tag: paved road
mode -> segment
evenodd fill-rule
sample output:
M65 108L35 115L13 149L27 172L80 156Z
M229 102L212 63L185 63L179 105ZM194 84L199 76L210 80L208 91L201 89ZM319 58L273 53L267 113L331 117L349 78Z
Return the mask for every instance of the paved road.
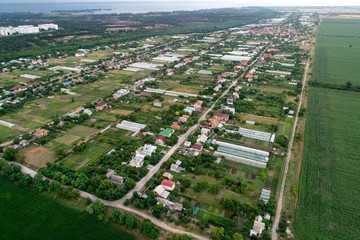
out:
M206 119L206 117L213 109L216 103L222 98L226 95L227 95L231 88L236 85L238 81L235 79L232 83L221 95L212 105L199 119L197 123L190 128L189 128L187 132L179 136L178 142L168 151L158 164L151 168L147 175L137 183L134 189L130 191L122 198L114 202L115 204L122 205L125 201L127 199L131 198L134 191L140 191L145 185L156 173L165 162L169 160L169 159L194 131L200 126L200 122ZM265 47L262 53L248 65L241 77L243 77L246 71L247 70L254 65L257 61L267 49L269 47Z
M295 133L298 121L298 115L302 104L304 91L308 69L310 61L310 59L308 59L308 61L306 65L302 83L302 89L300 97L300 99L296 113L295 120L292 130L292 134L290 140L288 148L286 162L281 184L280 192L277 203L275 219L272 227L271 234L273 240L277 240L278 239L278 235L276 231L278 227L281 216L282 209L284 197L284 191L286 179L288 171L289 163L291 158L293 143L295 135Z

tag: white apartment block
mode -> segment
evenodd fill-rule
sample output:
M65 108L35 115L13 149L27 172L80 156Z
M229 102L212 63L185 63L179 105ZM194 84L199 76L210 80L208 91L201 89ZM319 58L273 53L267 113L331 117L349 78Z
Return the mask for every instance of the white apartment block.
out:
M38 26L28 25L22 25L15 27L10 26L6 27L0 27L0 36L7 36L12 35L17 33L20 34L28 34L39 33L41 29L42 30L44 31L53 30L58 30L58 26L59 25L50 23L51 24L39 24Z

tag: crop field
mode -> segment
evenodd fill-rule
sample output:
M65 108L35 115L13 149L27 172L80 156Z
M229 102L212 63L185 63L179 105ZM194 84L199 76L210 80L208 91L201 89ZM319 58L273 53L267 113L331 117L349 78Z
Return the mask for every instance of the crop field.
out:
M79 153L73 154L63 160L64 164L68 165L69 167L76 168L88 165L94 165L98 161L97 160L102 154L106 153L112 149L111 145L110 145L106 143L95 142L97 143L92 143L88 148Z
M306 125L304 152L299 187L299 199L295 223L296 239L359 239L360 231L358 220L360 216L359 200L360 196L360 180L359 176L360 162L359 148L360 138L359 134L360 130L359 120L360 116L360 93L316 88L310 88L308 100L308 117Z
M1 176L0 179L0 187L2 191L0 193L0 215L1 219L7 219L0 224L1 239L5 240L10 239L93 239L119 239L126 240L137 239L131 234L104 222L98 220L97 218L79 210L69 207L50 196L37 192L33 189L18 184L14 184L9 180Z
M315 62L313 72L313 80L316 80L321 83L344 85L348 82L350 82L354 85L360 85L360 80L358 77L360 74L360 68L358 67L360 63L359 54L360 56L360 31L359 33L360 20L332 19L323 19L323 20L318 29L315 56L316 61Z

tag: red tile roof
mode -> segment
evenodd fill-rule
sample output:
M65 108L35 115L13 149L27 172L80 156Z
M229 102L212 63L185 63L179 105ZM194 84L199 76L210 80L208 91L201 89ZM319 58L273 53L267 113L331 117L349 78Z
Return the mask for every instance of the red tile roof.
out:
M164 179L161 183L161 185L166 186L172 188L174 185L176 183L170 180L165 179L165 181Z

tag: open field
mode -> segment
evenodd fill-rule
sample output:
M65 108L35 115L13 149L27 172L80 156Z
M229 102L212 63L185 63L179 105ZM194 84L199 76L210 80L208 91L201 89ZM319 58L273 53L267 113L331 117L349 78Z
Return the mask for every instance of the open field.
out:
M25 156L26 154L25 164L33 167L37 169L41 168L42 167L46 167L46 162L53 162L57 159L55 153L52 151L48 149L43 147L32 146L28 148L27 147L24 151Z
M330 19L324 19L318 28L315 56L315 61L312 80L316 80L321 83L343 85L350 81L354 85L360 85L360 80L358 77L360 74L360 68L358 67L360 63L359 57L360 51L360 33L358 30L360 25L360 20Z
M2 190L0 194L0 213L1 219L7 219L0 224L1 239L64 239L121 239L125 240L136 239L136 237L120 229L100 221L94 216L89 215L84 212L69 207L56 200L51 196L37 192L33 189L16 184L14 184L9 180L1 176L0 179L0 187Z
M360 109L360 93L311 88L308 99L308 117L306 125L304 151L299 188L299 199L295 224L296 239L357 239L360 233L358 222L360 215L358 201L360 197L359 184L360 186L359 173L360 166L359 145L360 139L359 135L360 127L358 123L360 112L355 110Z
M91 96L74 96L74 102L72 102L72 96L68 95L55 95L54 98L43 98L32 101L30 104L25 105L24 109L22 109L14 113L9 113L2 116L2 120L17 124L23 127L33 129L41 126L50 120L57 116L58 117L71 111L81 106L91 100Z

